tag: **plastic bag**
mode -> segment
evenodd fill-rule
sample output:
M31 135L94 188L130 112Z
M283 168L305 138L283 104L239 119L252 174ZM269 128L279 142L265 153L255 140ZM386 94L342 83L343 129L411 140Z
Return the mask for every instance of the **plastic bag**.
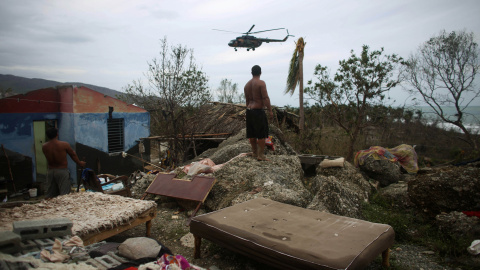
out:
M188 170L188 172L187 174L191 176L202 173L212 173L213 171L212 167L201 163L199 162L192 164Z

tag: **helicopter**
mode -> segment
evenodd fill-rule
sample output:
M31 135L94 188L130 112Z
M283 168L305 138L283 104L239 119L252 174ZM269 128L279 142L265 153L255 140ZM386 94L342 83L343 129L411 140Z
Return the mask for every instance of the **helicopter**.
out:
M260 31L255 32L251 32L255 25L252 26L247 32L243 33L239 33L244 35L237 37L229 42L227 46L234 47L235 51L237 51L237 47L243 48L247 48L248 52L251 48L253 52L257 47L259 47L263 42L267 43L274 42L284 42L289 38L287 37L294 36L289 34L287 29L287 36L283 39L278 39L258 38L250 34L255 34L269 31L273 31L285 29L286 28L279 28ZM238 33L238 32L227 31L227 30L214 29L212 30L227 32Z

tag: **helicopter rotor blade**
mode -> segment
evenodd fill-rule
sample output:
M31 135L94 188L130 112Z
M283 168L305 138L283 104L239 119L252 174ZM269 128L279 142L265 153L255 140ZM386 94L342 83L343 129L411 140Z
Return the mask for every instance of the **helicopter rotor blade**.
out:
M245 33L231 31L218 29L213 29L211 30L226 32L239 34L243 34Z
M284 28L279 28L275 29L272 29L260 31L249 33L251 34L255 34L265 32L279 30L286 29Z
M247 34L248 35L255 26L256 25L252 25L252 27L245 33L242 34Z

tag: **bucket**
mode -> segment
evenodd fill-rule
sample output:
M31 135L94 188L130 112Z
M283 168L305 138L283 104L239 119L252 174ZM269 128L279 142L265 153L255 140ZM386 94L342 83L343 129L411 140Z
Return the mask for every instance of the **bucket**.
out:
M29 192L30 197L36 197L37 195L37 189L35 188L30 189L28 190Z

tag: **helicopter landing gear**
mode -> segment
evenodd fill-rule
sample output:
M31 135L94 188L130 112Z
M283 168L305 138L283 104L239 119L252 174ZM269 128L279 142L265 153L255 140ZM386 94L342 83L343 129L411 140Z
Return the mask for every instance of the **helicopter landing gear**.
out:
M237 51L237 48L234 48L235 51Z
M248 51L251 49L247 48L247 52Z
M255 48L252 48L252 51L255 51Z

